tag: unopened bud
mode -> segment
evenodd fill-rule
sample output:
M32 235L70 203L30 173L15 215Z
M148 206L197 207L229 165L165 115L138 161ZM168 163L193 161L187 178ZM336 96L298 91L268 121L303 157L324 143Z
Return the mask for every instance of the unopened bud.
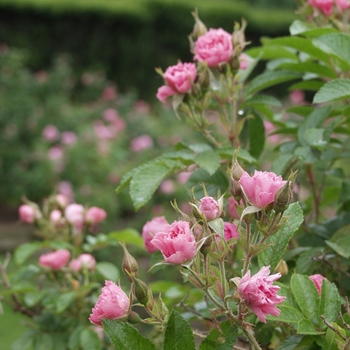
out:
M142 321L142 320L138 314L136 312L132 311L131 311L128 316L128 322L133 323L131 324L141 323Z
M207 255L209 253L213 251L212 246L214 242L214 238L213 235L209 235L202 246L200 250L200 251L203 255Z
M236 157L237 157L237 152L235 152L233 159L231 170L231 177L237 181L239 181L241 177L244 172L244 170L240 165Z
M274 270L274 272L279 273L281 273L281 275L287 275L288 273L288 266L286 262L287 261L285 261L281 259L277 265Z
M193 12L192 13L192 14L195 20L195 22L193 30L191 34L192 38L195 40L200 36L205 34L208 31L207 28L204 23L200 20L197 10Z
M148 287L145 282L137 278L133 278L132 289L133 293L137 299L139 303L143 304L143 305L147 304L147 303L149 299L148 291L149 291Z
M136 260L128 251L124 242L120 242L120 244L123 248L124 252L124 257L122 263L122 269L126 276L129 281L132 282L133 280L132 276L138 276L138 264Z
M288 180L284 186L278 190L275 194L275 199L273 204L273 208L275 211L277 213L285 211L291 202L293 197L293 193L292 184L293 182Z
M242 198L242 189L240 184L239 181L235 180L236 179L231 178L230 185L230 192L233 197L234 197L237 202Z
M205 64L199 73L198 78L198 82L201 87L205 89L209 87L211 83L211 74L209 69Z
M232 39L233 47L238 51L242 51L246 45L245 36L244 32L247 25L247 23L243 18L242 20L242 25L236 22L234 27L234 31L232 35ZM239 54L239 52L236 52L236 54Z

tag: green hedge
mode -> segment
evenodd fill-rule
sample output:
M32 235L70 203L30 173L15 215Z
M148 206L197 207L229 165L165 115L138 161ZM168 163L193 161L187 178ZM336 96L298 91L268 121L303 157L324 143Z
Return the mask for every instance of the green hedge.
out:
M71 57L78 74L88 69L104 69L108 77L117 82L122 92L134 87L138 90L140 97L148 99L154 96L157 87L161 84L161 79L154 73L154 68L158 66L164 69L178 60L187 61L192 60L186 36L192 31L193 25L192 10L197 8L202 19L210 27L222 27L228 31L232 31L234 21L238 21L243 17L248 20L247 39L256 45L262 35L273 36L286 34L289 25L295 16L292 9L263 9L254 5L254 12L251 4L240 0L144 0L125 1L121 0L62 0L58 1L46 0L0 0L0 42L4 42L8 45L27 49L29 54L29 65L35 70L48 67L57 53L68 53ZM291 2L286 0L285 5Z

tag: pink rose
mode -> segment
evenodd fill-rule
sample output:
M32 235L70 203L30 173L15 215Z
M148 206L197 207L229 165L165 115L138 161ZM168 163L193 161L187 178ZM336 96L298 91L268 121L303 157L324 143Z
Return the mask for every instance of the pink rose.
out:
M76 228L78 229L82 229L84 221L84 212L85 210L83 206L79 204L74 203L69 205L65 208L65 216L66 220Z
M55 198L55 199L57 203L61 208L65 208L68 205L69 201L67 197L65 195L61 194L57 194Z
M181 185L182 183L182 185L186 183L190 176L191 176L192 172L182 172L177 175L177 180Z
M169 179L165 179L160 185L159 188L162 193L166 194L170 194L174 193L175 190L175 186L173 181Z
M246 172L243 173L239 181L250 203L256 207L263 208L274 201L275 194L279 189L285 185L286 181L283 180L281 176L277 176L274 172L269 172L255 171L253 177L252 177Z
M77 140L77 136L74 132L70 131L63 131L61 135L61 142L66 145L70 145L75 144Z
M305 95L304 91L300 90L292 90L294 91L290 92L289 97L290 101L295 105L303 104L305 101Z
M108 101L115 100L117 97L117 92L115 87L113 86L107 86L103 91L102 95L102 99L106 101Z
M52 146L48 151L48 155L50 159L54 161L57 160L61 159L63 155L63 151L62 147L58 146Z
M130 146L131 150L135 152L139 152L150 148L153 146L153 142L152 138L148 135L140 135L140 136L135 138L131 141Z
M334 0L308 0L308 4L312 7L321 11L327 16L330 16L331 14L332 13Z
M96 120L93 124L94 130L97 137L102 140L109 140L115 138L117 134L117 132L116 128L112 125L107 126L100 120Z
M213 220L217 218L221 215L219 203L212 197L206 196L208 197L203 197L200 201L199 210L203 213L207 220Z
M224 237L226 241L227 241L234 238L238 238L239 236L237 229L237 227L235 224L228 222L224 222Z
M158 90L156 97L162 102L168 97L175 94L182 94L188 92L191 88L195 80L197 74L196 67L195 63L185 63L179 62L179 64L168 67L164 73L163 77L165 78L166 85L161 86Z
M56 126L52 125L48 125L43 129L42 134L43 138L47 141L51 142L55 141L59 139L60 135L59 131Z
M165 261L174 264L181 264L193 258L195 254L196 250L196 242L194 236L191 231L190 227L189 222L181 221L175 221L170 225L169 225L165 232L157 232L151 242L155 247L161 251L164 257Z
M246 70L248 68L249 64L249 57L245 54L241 53L243 54L240 54L239 59L240 66L239 67L240 70Z
M60 210L59 209L55 209L51 211L50 216L50 221L54 223L56 223L61 220L62 216L62 214Z
M93 206L88 209L85 214L85 220L90 223L94 225L104 220L107 216L107 214L105 210L97 207L95 206Z
M264 122L265 131L267 135L268 140L273 144L278 144L280 141L280 136L278 135L273 135L275 134L269 135L272 133L276 130L274 124L269 121L264 121L263 124Z
M281 277L280 273L270 275L270 266L265 266L260 269L260 271L251 277L249 271L245 274L238 284L238 291L248 308L249 308L254 312L261 322L266 323L265 315L270 315L279 316L280 310L275 306L285 300L285 296L278 296L277 291L281 288L278 286L274 286L272 283Z
M77 259L73 259L69 264L69 266L72 270L79 271L83 269L84 268L89 270L93 270L94 269L96 265L96 261L94 257L90 254L81 254Z
M350 4L348 0L335 0L336 5L340 8L339 9L343 10L349 8L350 6Z
M233 52L232 35L225 31L221 28L217 29L211 29L203 35L198 38L195 44L194 51L195 54L194 59L200 62L205 62L209 65L207 66L215 68L218 67L220 63L229 62L231 58Z
M51 253L48 253L44 254L39 257L39 262L41 266L48 267L54 270L58 270L65 266L67 263L70 257L70 253L69 251L65 249L61 249Z
M29 205L24 204L20 206L18 210L20 220L27 223L34 223L34 222L38 217L40 213L37 213L37 210L33 207Z
M143 227L142 232L142 236L144 240L144 244L148 252L151 253L155 252L157 249L153 244L152 242L151 242L155 234L159 232L164 232L166 228L170 225L169 224L163 215L160 217L155 217L150 221L146 222L146 223Z
M228 203L228 208L227 206L228 214L229 214L231 218L236 219L240 219L240 217L237 212L236 207L239 205L243 205L243 203L241 199L239 203L235 200L235 198L234 197L230 197Z
M126 128L124 127L126 126L125 122L120 116L117 110L116 110L112 108L107 108L103 113L103 119L111 123L117 132L121 131Z
M97 302L93 308L89 318L90 322L98 326L102 326L102 319L122 320L126 319L129 313L130 309L130 302L129 298L121 288L112 281L105 281L105 285L102 289L102 292L99 297Z
M319 274L315 274L308 277L314 282L314 283L319 294L321 294L322 288L323 279L324 280L326 280L327 279L323 276Z

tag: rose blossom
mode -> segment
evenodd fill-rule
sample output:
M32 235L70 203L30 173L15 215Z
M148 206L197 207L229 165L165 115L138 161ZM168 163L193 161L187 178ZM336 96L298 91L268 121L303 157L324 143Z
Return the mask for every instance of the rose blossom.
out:
M58 270L65 266L67 263L70 257L70 253L69 251L65 249L61 249L51 253L47 253L40 256L39 261L40 265L45 266L43 267L48 267L54 270Z
M226 241L227 241L234 238L238 238L239 236L237 229L237 227L235 224L228 222L224 222L224 237Z
M270 315L279 316L280 310L275 306L285 300L285 296L278 296L277 291L281 288L278 286L274 286L272 283L281 277L280 273L270 275L270 266L265 266L260 269L260 271L251 277L249 270L238 283L238 291L247 306L254 312L261 322L266 323L265 315Z
M252 178L248 173L244 171L239 181L250 203L256 207L263 208L274 201L275 194L279 189L285 185L286 181L283 180L281 176L277 176L274 172L269 172L255 171Z
M319 294L321 294L322 288L322 284L324 279L325 280L327 279L323 276L319 274L315 274L308 277L313 281Z
M65 208L68 205L69 201L67 197L65 195L61 194L57 194L55 197L55 199L58 204L61 208Z
M61 142L66 145L70 145L75 144L77 140L77 136L74 132L70 131L63 131L61 135Z
M20 206L18 210L20 220L26 223L34 223L35 219L39 218L38 217L38 214L36 210L32 206L25 204L24 204Z
M240 219L240 216L238 215L236 207L239 205L243 205L243 203L241 199L239 203L238 203L234 197L230 197L228 203L228 208L227 206L228 214L232 217L230 218L236 219Z
M163 215L159 217L154 217L151 221L147 221L142 230L142 235L144 242L144 244L148 252L151 253L155 252L157 249L153 244L151 241L156 233L165 231L166 227L170 226L168 222Z
M343 10L349 8L350 6L350 4L348 0L335 0L336 5L340 8L339 9Z
M140 136L135 138L131 141L130 146L131 150L135 152L139 152L150 148L153 146L153 142L152 138L148 135L140 135Z
M106 218L107 214L105 210L95 206L93 206L88 209L85 214L85 220L90 223L95 225L96 224L102 221Z
M189 222L183 221L175 221L166 228L165 232L157 232L151 242L155 247L161 251L164 257L165 261L175 264L181 264L193 258L195 254L196 250L196 242L194 236L191 231L190 227Z
M207 197L203 197L200 201L199 210L203 213L207 220L212 220L218 218L220 215L220 207L218 202L212 197L206 196Z
M62 218L62 214L60 210L59 209L55 209L51 211L50 216L50 221L54 223L57 223Z
M65 216L66 220L76 228L81 229L83 225L84 221L84 208L83 206L79 204L74 203L69 205L65 208Z
M166 179L160 184L159 188L162 193L167 194L171 194L175 191L175 187L174 182L170 179Z
M42 134L42 135L45 140L50 142L55 141L59 139L60 135L59 131L56 126L52 125L48 125L43 129Z
M312 7L317 9L323 12L326 16L330 16L332 12L334 0L308 0L308 4Z
M166 98L172 95L185 93L190 90L195 80L197 74L196 67L195 63L185 63L179 62L179 64L168 67L164 73L163 77L167 85L163 85L158 89L156 97L157 97L159 101L164 102Z
M210 28L208 32L203 35L199 36L195 44L194 51L195 54L194 59L200 62L205 62L209 65L207 66L215 68L218 67L220 63L229 62L231 58L233 52L232 35L225 31L221 28L217 29Z
M121 288L112 281L105 281L105 285L102 289L102 293L100 295L97 302L93 308L89 318L90 322L98 326L102 326L102 319L110 319L115 320L120 319L124 319L128 316L130 307L130 302L129 298Z
M79 271L84 268L89 269L87 270L92 270L94 269L96 265L96 261L94 257L90 254L82 254L77 258L70 261L69 266L72 270Z
M240 54L239 59L239 64L240 62L239 69L242 70L246 70L248 68L249 64L249 57L245 54L241 53L243 54Z

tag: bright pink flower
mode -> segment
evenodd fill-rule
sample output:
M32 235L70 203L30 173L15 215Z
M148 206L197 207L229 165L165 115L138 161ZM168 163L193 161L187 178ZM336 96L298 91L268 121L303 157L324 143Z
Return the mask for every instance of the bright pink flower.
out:
M74 204L69 204L65 209L65 216L66 220L76 228L80 230L83 226L84 220L84 212L85 210L83 206L79 204L73 203Z
M194 236L191 231L190 227L189 222L181 221L175 221L166 228L165 232L157 232L151 242L155 247L161 251L165 260L166 261L173 264L181 264L193 258L195 254L196 250L196 242Z
M93 308L89 318L90 322L98 326L102 326L102 319L108 319L117 320L126 319L129 313L130 306L130 302L129 298L121 288L112 281L105 281L105 285L102 289L102 292L99 297L97 302Z
M164 232L165 230L169 225L168 221L166 220L164 216L159 216L161 217L155 217L150 221L146 222L146 223L143 227L142 232L142 236L144 240L144 244L148 252L151 253L155 252L157 249L153 244L152 242L151 242L155 234L159 232Z
M219 203L212 197L208 196L204 197L200 200L199 210L203 213L207 220L213 220L217 218L221 215Z
M279 189L285 185L286 181L283 180L281 176L277 176L274 172L269 172L255 171L253 177L252 177L246 172L243 173L239 181L250 203L256 207L263 208L274 201L275 194Z
M54 270L58 270L65 266L69 260L70 256L70 252L69 251L65 249L61 249L51 253L47 253L40 256L39 261L40 265L46 267L48 267Z
M50 220L52 223L56 223L61 220L62 216L62 214L60 210L59 209L55 209L51 211L50 216Z
M238 215L236 207L239 205L243 205L243 203L241 199L239 203L235 200L235 198L234 197L230 197L228 203L228 208L227 206L228 211L228 215L229 214L231 218L236 219L240 219L240 216Z
M333 8L334 0L308 0L308 4L312 7L321 11L327 16L330 16L332 12Z
M34 222L38 217L39 219L38 214L34 207L31 206L26 204L24 204L20 206L18 210L20 220L27 223L34 223Z
M75 144L77 140L77 136L74 132L70 131L63 131L61 135L61 142L66 145L70 145Z
M94 257L90 254L81 254L77 259L73 259L69 264L69 266L72 270L79 271L84 268L89 270L93 270L94 269L96 265L96 261Z
M235 224L228 222L224 222L224 237L226 241L227 241L234 238L238 238L239 236L239 234L237 230L237 226Z
M93 206L88 209L85 214L85 220L90 223L94 225L102 221L106 218L107 214L105 210L104 209Z
M339 9L343 10L349 8L350 6L350 4L348 0L335 0L336 5L340 8Z
M45 140L50 142L55 141L59 139L60 135L59 131L56 126L52 125L48 125L43 129L42 134L42 135Z
M319 274L315 274L308 277L314 282L314 283L319 294L321 294L322 288L323 279L324 280L326 280L327 279L323 276Z
M275 306L285 300L285 296L278 296L277 291L281 288L278 286L274 286L272 283L281 277L280 273L270 275L270 266L265 266L260 269L260 271L251 277L249 271L245 274L238 284L238 291L247 306L254 312L261 322L266 323L265 315L270 315L279 316L280 310Z
M195 54L194 59L200 62L206 62L209 67L219 67L220 63L229 62L231 58L233 52L232 35L225 31L221 28L217 29L212 29L212 28L203 35L199 36L195 44L194 51Z
M133 139L130 144L131 149L135 152L139 152L150 148L153 146L153 142L152 138L148 135L140 135L140 136Z
M156 95L157 99L161 102L164 102L168 97L176 94L176 90L175 90L169 86L165 85L159 87Z
M240 54L239 59L240 66L239 67L240 70L244 70L248 68L249 64L249 57L245 54L241 53L243 54Z

